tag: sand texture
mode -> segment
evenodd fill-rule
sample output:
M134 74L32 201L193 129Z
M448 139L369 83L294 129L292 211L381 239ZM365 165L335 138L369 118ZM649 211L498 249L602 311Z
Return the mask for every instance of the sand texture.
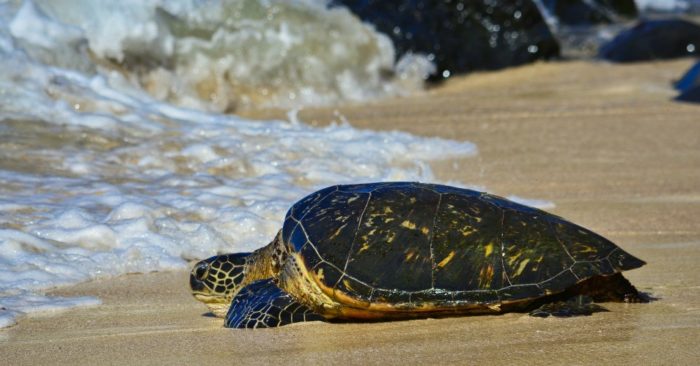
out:
M691 365L700 363L700 115L700 106L671 102L675 93L669 84L692 64L692 60L622 66L581 62L538 64L500 72L475 74L454 79L417 97L381 101L371 104L301 111L300 119L322 125L342 114L355 126L385 130L398 129L422 135L471 140L479 146L479 157L436 164L433 169L440 178L481 186L493 193L554 201L556 207L552 211L608 237L629 252L647 261L648 265L626 274L634 285L660 299L650 304L605 304L609 312L568 319L541 319L518 314L362 324L331 324L315 322L265 330L232 330L222 328L222 320L204 316L207 310L189 295L186 273L153 273L92 282L52 292L61 295L88 295L101 297L103 306L25 318L12 328L0 330L0 365L85 364L396 364L443 363L448 364ZM283 116L281 111L248 111L247 115L260 117Z

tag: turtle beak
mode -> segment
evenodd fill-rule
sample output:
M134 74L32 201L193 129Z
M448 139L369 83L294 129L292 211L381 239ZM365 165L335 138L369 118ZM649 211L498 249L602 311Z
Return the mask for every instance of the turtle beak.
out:
M195 265L191 272L190 279L190 286L194 294L203 292L207 289L203 282L207 277L209 270L209 264L205 261L201 261Z

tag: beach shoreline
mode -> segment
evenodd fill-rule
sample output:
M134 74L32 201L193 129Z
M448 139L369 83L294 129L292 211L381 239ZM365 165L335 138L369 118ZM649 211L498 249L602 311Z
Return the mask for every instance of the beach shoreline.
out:
M127 275L49 291L58 296L96 296L104 302L101 306L24 317L16 326L0 330L0 352L8 364L148 364L221 363L268 364L275 362L320 364L473 363L502 364L694 364L700 357L696 342L700 334L700 274L695 268L700 258L700 162L700 106L673 102L674 91L670 86L694 61L686 60L619 65L584 61L541 63L495 72L476 73L453 79L418 96L327 108L306 108L297 113L300 120L316 126L346 119L355 127L378 130L399 130L418 135L473 141L480 151L476 157L435 163L432 168L438 180L482 187L492 193L552 201L556 205L551 211L606 236L631 253L647 261L648 265L625 274L631 282L660 300L649 304L604 304L611 312L570 319L537 319L518 314L362 324L326 324L317 322L261 331L241 331L222 328L222 320L205 316L206 308L191 298L185 271ZM286 110L242 111L244 117L286 119Z

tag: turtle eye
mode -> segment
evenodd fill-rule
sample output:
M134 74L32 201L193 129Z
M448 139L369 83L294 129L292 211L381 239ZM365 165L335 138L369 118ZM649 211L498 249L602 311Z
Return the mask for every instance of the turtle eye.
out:
M198 280L203 281L207 277L209 270L209 264L207 263L199 263L196 267L194 272L196 277Z

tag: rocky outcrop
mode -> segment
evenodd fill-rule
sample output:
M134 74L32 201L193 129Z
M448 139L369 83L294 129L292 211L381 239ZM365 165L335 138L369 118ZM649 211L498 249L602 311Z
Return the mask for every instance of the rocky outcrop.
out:
M621 20L635 18L638 14L637 8L634 0L593 0L589 1L581 0L540 0L542 5L546 7L550 14L556 17L560 24L569 25L585 25L604 24L617 22Z
M631 28L620 33L610 42L602 46L599 52L599 57L608 60L616 62L627 62L644 61L658 59L669 59L700 54L700 26L689 21L678 19L666 19L664 20L649 20L643 21Z
M444 78L454 74L478 70L498 69L559 56L559 46L546 24L536 5L530 0L485 0L463 1L443 0L439 1L407 0L392 1L384 0L336 0L331 2L331 6L346 6L364 21L370 23L391 38L399 55L410 53L426 54L438 67L433 79Z

